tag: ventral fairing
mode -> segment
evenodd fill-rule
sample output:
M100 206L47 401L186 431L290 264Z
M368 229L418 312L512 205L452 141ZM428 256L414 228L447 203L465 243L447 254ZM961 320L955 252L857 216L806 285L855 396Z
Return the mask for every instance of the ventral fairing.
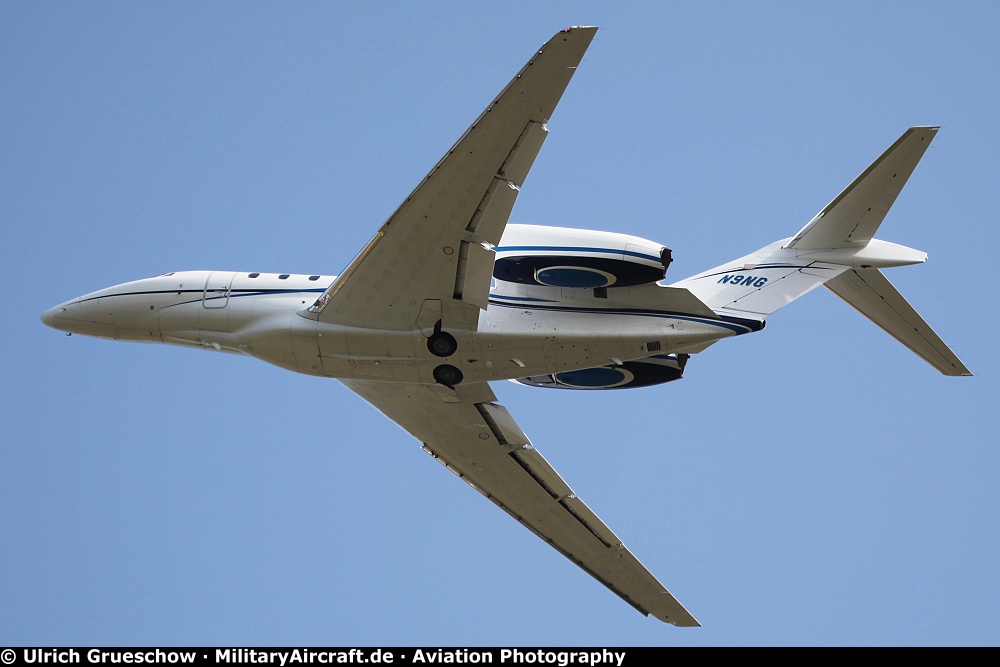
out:
M596 32L595 27L575 27L559 32L538 50L339 275L282 275L232 271L183 271L117 285L67 301L43 313L43 322L62 331L114 339L166 343L251 356L296 372L338 379L418 439L424 450L640 612L681 627L699 623L633 555L542 456L490 388L490 382L509 380L542 388L596 390L650 386L681 379L692 357L721 340L763 330L767 316L823 284L946 376L972 374L881 273L883 269L926 261L925 253L873 238L884 218L939 128L911 127L795 235L681 281L667 282L672 251L659 243L621 233L507 224L511 210L548 132L548 121Z

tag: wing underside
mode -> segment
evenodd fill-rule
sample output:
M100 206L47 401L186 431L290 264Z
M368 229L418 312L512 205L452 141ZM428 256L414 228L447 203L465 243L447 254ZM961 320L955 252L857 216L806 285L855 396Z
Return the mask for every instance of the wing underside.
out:
M538 536L639 611L678 626L698 626L698 622L631 553L611 530L575 495L570 487L537 451L504 407L496 403L496 397L487 384L460 385L456 390L438 386L357 381L343 381L346 385L423 443L423 449Z
M562 31L542 46L389 218L362 251L305 315L345 325L391 329L412 329L424 300L441 301L446 328L475 329L480 309L486 309L494 256L493 246L498 244L520 188L547 134L547 123L597 30L592 27L576 27Z

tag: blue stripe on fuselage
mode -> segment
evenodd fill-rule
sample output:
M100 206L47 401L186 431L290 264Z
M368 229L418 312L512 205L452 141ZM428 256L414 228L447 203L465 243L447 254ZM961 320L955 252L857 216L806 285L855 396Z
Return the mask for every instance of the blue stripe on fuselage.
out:
M728 318L712 319L679 312L636 309L609 309L542 305L531 304L530 307L536 310L542 310L571 313L621 315L649 317L689 321L716 326L733 331L738 335L757 331L763 328L763 323L748 319L744 325L734 320L738 318ZM503 307L525 309L530 304L518 303L506 303L496 298L491 298L488 304Z

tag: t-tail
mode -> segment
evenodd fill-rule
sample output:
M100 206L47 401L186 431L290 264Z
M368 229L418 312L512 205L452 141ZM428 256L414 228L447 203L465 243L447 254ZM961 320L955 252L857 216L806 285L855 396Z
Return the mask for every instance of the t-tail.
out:
M719 315L763 320L770 314L822 284L945 375L965 376L973 375L898 291L883 275L880 269L925 262L927 253L872 238L939 128L932 126L910 128L891 146L793 237L769 245L755 252L672 285L689 290Z

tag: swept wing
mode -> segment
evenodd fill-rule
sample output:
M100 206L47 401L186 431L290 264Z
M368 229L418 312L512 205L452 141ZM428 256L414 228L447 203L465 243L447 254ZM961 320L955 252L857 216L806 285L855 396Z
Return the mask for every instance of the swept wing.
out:
M520 188L548 132L545 126L598 28L574 27L558 33L541 47L382 226L380 230L308 312L316 319L346 325L387 329L412 329L424 300L440 301L445 307L445 327L475 329L480 309L486 309L496 243L498 244Z
M678 626L699 626L698 622L631 553L614 533L577 497L566 483L535 449L505 408L497 403L495 396L487 383L460 385L453 391L439 386L348 380L342 382L423 443L423 449L522 524L642 613Z

